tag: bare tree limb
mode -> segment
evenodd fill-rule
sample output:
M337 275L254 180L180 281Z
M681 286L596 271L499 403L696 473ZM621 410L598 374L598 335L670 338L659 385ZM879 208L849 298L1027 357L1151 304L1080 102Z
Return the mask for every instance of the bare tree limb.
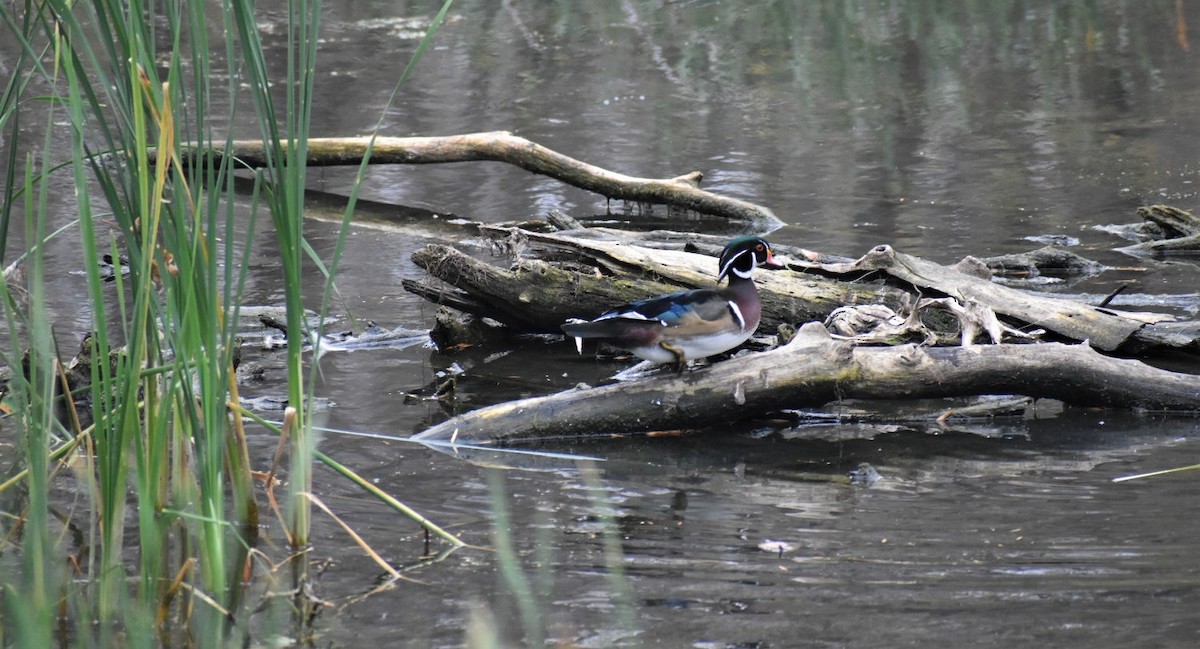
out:
M769 209L742 200L721 196L698 188L703 176L699 171L668 179L650 179L634 177L610 171L572 158L506 131L497 131L434 137L376 137L371 159L371 164L428 164L473 161L496 161L510 164L610 198L686 208L701 213L742 221L755 230L770 230L784 225ZM309 166L358 165L366 152L370 137L347 137L343 138L313 138L307 141ZM231 153L240 163L249 167L265 166L266 160L262 142L257 140L237 140L232 143Z
M819 323L810 323L788 344L771 351L749 355L679 375L667 373L641 381L573 390L489 406L453 418L416 435L417 439L480 443L701 427L719 421L735 421L788 408L819 405L841 398L885 399L920 398L982 394L1012 394L1059 399L1070 404L1189 411L1200 411L1200 377L1157 369L1136 361L1106 357L1086 345L1047 344L928 348L914 345L891 347L858 347L846 342L833 340Z

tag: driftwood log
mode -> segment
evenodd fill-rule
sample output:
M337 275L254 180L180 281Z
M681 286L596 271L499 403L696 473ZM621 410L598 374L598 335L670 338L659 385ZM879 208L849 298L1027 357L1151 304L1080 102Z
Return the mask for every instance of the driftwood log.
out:
M1167 239L1200 235L1200 219L1191 213L1168 205L1151 205L1137 208L1137 215L1148 223L1154 223L1160 228Z
M582 272L560 267L542 259L519 259L511 269L500 268L443 245L432 244L413 253L413 261L433 276L453 286L451 290L422 281L403 280L403 288L433 301L469 313L490 317L524 332L561 333L560 325L571 317L591 318L616 305L664 293L712 285L717 265L712 257L672 250L656 250L620 243L573 239L559 234L518 233L523 241L540 246L550 257L571 258L595 270ZM762 329L771 331L779 325L821 319L841 305L885 302L898 305L905 293L881 284L840 282L819 276L779 272L760 272L756 277L764 301Z
M473 161L494 161L507 163L610 198L648 204L659 204L692 210L699 213L740 221L753 231L767 231L783 226L782 222L768 209L739 199L717 195L698 188L704 174L698 171L667 179L638 178L610 171L572 158L506 131L496 131L436 137L375 137L370 160L371 164L428 164ZM307 141L309 166L359 165L366 154L371 137L342 137L338 138L312 138ZM257 140L232 141L231 154L242 165L252 168L264 166L267 161L262 142Z
M1191 213L1168 205L1152 205L1138 208L1137 213L1143 220L1149 233L1155 236L1154 240L1146 241L1121 248L1122 251L1133 253L1167 253L1200 251L1200 219Z
M1164 371L1136 361L1107 357L1084 344L980 345L965 347L864 347L833 339L820 323L809 323L785 346L677 375L668 372L640 381L573 390L486 407L453 418L416 435L416 439L470 443L503 443L525 440L701 427L719 421L735 421L788 408L818 405L844 398L875 399L915 398L988 394L1017 394L1058 399L1072 404L1168 410L1200 411L1200 377Z
M782 325L809 322L792 341L770 351L750 354L679 375L663 372L650 378L501 404L460 415L417 436L421 439L478 443L692 428L847 399L923 398L999 394L1058 399L1076 405L1191 411L1200 410L1200 376L1168 371L1112 355L1164 350L1200 352L1200 323L1174 322L1164 314L1123 312L992 283L987 266L971 257L950 268L879 246L855 261L832 261L804 250L787 251L789 270L758 273L755 278L764 301L764 331ZM681 288L712 285L715 262L711 256L672 249L674 237L659 237L656 249L633 244L636 238L597 239L595 230L537 233L492 227L484 229L515 261L510 269L498 267L445 246L429 246L414 253L414 261L451 287L409 281L407 289L526 331L555 332L567 317L590 317L613 305ZM913 325L920 305L935 302L990 318L996 330L1044 329L1051 343L976 345L964 326L961 346L931 347L922 345L868 346L833 338L820 321L847 304L901 306ZM699 248L712 252L709 239L701 238Z
M810 254L794 254L788 259L791 271L762 272L755 276L764 302L763 331L773 331L777 326L824 319L844 305L884 304L898 311L916 295L949 297L990 309L1011 326L1046 329L1058 341L1087 342L1098 350L1132 355L1182 350L1200 354L1200 322L1175 322L1165 314L1120 311L1004 286L991 281L989 270L971 257L955 266L945 266L901 253L886 245L877 247L858 260L826 263L809 261ZM512 268L503 269L445 246L432 245L414 252L413 261L451 288L424 281L405 280L404 288L433 301L470 313L490 317L523 331L558 333L560 324L570 317L590 318L618 304L676 290L712 285L716 262L709 256L675 250L651 249L623 241L603 241L569 232L541 234L512 229L484 229L493 236L504 234L509 252L518 257ZM520 253L534 250L540 258L530 259Z

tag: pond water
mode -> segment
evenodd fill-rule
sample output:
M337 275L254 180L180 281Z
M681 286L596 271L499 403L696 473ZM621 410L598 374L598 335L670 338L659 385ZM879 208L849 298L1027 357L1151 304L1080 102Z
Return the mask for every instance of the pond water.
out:
M520 579L506 578L499 552L466 548L430 565L415 565L426 549L421 531L332 473L318 469L315 491L385 557L416 579L373 594L379 571L331 521L316 517L316 558L335 561L318 579L317 594L342 607L318 620L317 646L460 646L470 626L491 618L503 643L519 646L540 636L562 646L768 647L927 646L1195 646L1200 640L1200 527L1195 474L1113 484L1116 476L1195 463L1200 454L1197 419L1048 406L992 432L832 431L830 441L805 440L776 429L723 426L689 436L639 437L546 447L601 458L591 470L561 461L500 457L465 459L407 444L328 433L320 448L470 543L494 548L498 506L510 513L503 536L517 557ZM459 4L385 119L385 135L434 135L506 129L578 159L631 175L663 178L703 170L705 188L770 207L786 224L770 240L855 257L882 243L941 262L1034 249L1051 236L1113 269L1079 284L1045 289L1100 297L1129 282L1128 303L1196 293L1196 260L1133 258L1114 249L1128 243L1095 227L1134 221L1137 206L1164 202L1189 210L1197 204L1200 66L1188 36L1200 21L1194 2L1153 1L791 2L509 0ZM319 395L331 401L326 426L405 437L462 410L603 379L626 365L577 356L572 345L533 341L448 355L427 348L330 354L322 359ZM313 121L315 136L367 133L436 8L427 2L327 3ZM363 198L490 222L538 217L553 208L578 216L604 213L604 199L494 162L372 169ZM401 290L400 280L424 276L408 257L433 240L469 243L471 233L450 228L360 225L352 230L338 280L346 310L387 327L429 328L435 308ZM73 310L86 290L82 276L69 274L52 285L51 304L82 332L89 318ZM453 405L405 400L455 363L464 369ZM264 250L255 258L249 301L279 302L278 269ZM313 189L346 194L354 170L311 170ZM312 220L306 231L318 252L332 248L337 226ZM282 43L281 14L260 2L268 42ZM866 461L882 476L870 487L842 479ZM275 440L265 435L255 442L259 460L268 465ZM64 241L48 254L67 263L78 250ZM272 377L246 394L283 393ZM1194 317L1186 301L1167 310Z

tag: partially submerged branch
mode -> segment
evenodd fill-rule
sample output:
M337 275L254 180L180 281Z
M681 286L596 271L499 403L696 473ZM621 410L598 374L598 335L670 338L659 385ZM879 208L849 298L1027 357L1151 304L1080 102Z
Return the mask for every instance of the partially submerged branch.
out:
M1154 253L1195 252L1200 251L1200 219L1191 213L1168 205L1152 205L1138 208L1137 213L1145 222L1147 231L1155 236L1154 240L1146 241L1121 248L1122 251L1133 253Z
M651 179L634 177L610 171L572 158L506 131L497 131L436 137L377 137L371 155L371 164L428 164L473 161L494 161L507 163L610 198L650 204L660 204L693 210L697 212L742 221L757 231L774 229L784 225L769 209L742 200L717 195L698 188L703 176L699 171L668 179ZM308 140L308 166L356 165L361 163L370 142L370 137L348 137L344 138L313 138ZM267 163L262 142L257 140L237 140L232 143L232 155L246 167L262 167Z
M1190 411L1200 410L1200 381L1194 376L1160 370L1136 361L1106 357L1086 345L1045 344L1029 345L985 345L970 347L862 347L833 339L819 323L809 323L788 345L679 375L667 373L641 381L574 390L499 404L457 416L418 435L417 439L479 443L700 427L719 421L736 421L788 408L813 406L844 398L880 399L922 398L984 394L1015 394L1058 399L1071 404Z

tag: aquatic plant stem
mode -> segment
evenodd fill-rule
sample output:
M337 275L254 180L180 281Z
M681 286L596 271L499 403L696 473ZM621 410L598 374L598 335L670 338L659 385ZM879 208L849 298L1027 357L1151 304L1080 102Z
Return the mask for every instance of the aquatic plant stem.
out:
M430 520L385 492L355 472L319 450L314 452L314 458L348 479L392 508L413 520L433 534L457 547L463 547L467 545L456 536L437 525ZM290 428L286 414L282 428L238 404L230 403L229 407L244 416L258 423L277 435L284 436L289 434ZM268 476L269 481L273 471Z
M493 544L496 548L498 568L505 583L515 598L526 638L527 646L540 647L545 645L545 631L540 610L531 585L524 573L512 543L512 532L502 473L494 469L488 469L487 476L493 515Z
M311 491L311 468L313 444L309 429L310 421L305 404L305 386L302 355L306 332L301 285L304 247L302 234L307 138L311 104L320 3L296 0L288 4L287 99L284 136L277 125L280 118L271 95L269 77L255 19L253 3L243 0L229 0L226 4L227 22L238 35L244 55L243 60L259 122L268 165L259 174L266 182L268 204L275 227L283 275L287 325L288 391L289 405L297 409L299 423L292 436L290 481L290 536L295 550L308 544L310 502L298 494Z
M353 482L382 501L390 507L410 518L435 535L457 547L466 546L464 542L401 502L391 496L343 465L320 451L314 451L314 457Z
M1156 477L1166 475L1187 471L1200 470L1200 464L1192 464L1194 465L1183 466L1167 469L1150 472L1119 477L1111 480L1116 483L1152 477Z

